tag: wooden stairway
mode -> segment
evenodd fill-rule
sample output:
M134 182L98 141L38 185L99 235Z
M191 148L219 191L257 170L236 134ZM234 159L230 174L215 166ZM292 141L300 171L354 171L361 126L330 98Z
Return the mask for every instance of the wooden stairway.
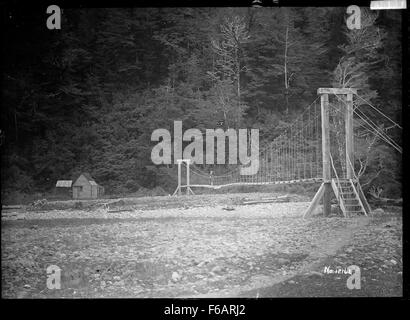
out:
M349 217L357 215L367 215L365 208L361 200L357 189L352 179L332 179L332 186L340 207L345 217Z

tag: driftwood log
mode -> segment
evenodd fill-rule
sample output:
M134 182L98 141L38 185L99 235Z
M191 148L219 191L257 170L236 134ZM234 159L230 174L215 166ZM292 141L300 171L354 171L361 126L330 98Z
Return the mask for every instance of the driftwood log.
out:
M377 198L372 196L370 199L370 202L375 205L379 206L388 205L395 205L399 206L402 205L403 201L403 199L401 198L397 199L383 198L379 197Z
M19 205L2 205L2 210L7 210L20 209L23 207Z
M287 196L281 196L270 198L263 198L259 200L246 200L242 202L242 205L247 205L263 203L268 203L289 202L290 200L290 196L286 195Z

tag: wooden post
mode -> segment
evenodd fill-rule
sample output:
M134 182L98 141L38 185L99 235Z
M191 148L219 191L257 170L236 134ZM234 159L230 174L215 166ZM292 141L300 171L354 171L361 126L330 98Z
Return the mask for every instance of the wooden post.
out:
M322 198L324 191L325 185L326 184L322 183L318 191L315 195L311 203L306 211L303 216L304 218L312 213L319 203Z
M178 168L178 195L181 195L181 184L182 176L181 178L182 173L181 172L181 168L182 160L180 159L177 160Z
M186 176L186 185L183 187L186 187L186 194L189 195L189 193L195 194L192 190L190 186L190 166L189 168L190 163L190 159L177 159L178 169L178 185L175 191L174 190L173 196L177 194L180 196L182 193L182 163L185 162L187 167Z
M346 178L350 179L354 179L354 168L352 167L354 164L354 151L353 128L353 94L348 92L347 96L347 100L345 116L345 123L346 145Z
M324 92L321 96L321 105L322 145L322 151L323 173L324 188L323 199L323 211L325 216L330 215L331 211L331 194L332 190L331 183L331 174L330 151L330 142L329 119L329 107L328 94Z
M190 163L190 159L187 159L186 161L185 159L187 171L186 174L186 195L189 195L190 189L190 172L189 167Z

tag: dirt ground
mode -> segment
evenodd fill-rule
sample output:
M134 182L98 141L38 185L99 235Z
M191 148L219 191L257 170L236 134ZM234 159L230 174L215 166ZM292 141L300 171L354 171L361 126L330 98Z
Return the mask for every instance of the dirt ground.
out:
M240 194L235 196L218 195L184 198L159 197L139 200L144 205L123 202L115 206L60 210L54 209L2 213L2 297L7 298L68 298L131 297L135 298L170 297L244 297L369 296L402 296L402 221L400 208L388 210L381 214L347 219L339 216L301 218L309 203L304 197L292 197L292 202L241 205L239 200L251 195ZM343 269L355 264L361 269L361 288L351 290L346 287L347 274L326 274L323 268ZM47 289L47 269L51 264L61 268L61 289ZM262 198L263 194L252 194L253 198Z

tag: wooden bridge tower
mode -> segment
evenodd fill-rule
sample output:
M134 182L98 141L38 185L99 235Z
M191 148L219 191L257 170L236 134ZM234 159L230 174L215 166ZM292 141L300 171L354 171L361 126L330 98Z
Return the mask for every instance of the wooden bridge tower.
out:
M340 208L345 216L357 213L367 215L371 210L361 188L359 181L354 172L354 146L353 123L353 94L357 94L357 89L345 88L319 88L317 92L321 97L321 115L322 147L323 181L320 187L303 217L305 217L312 213L317 207L323 198L323 212L325 216L331 214L331 201L332 193L334 193L338 201ZM334 167L330 151L329 105L329 94L342 95L346 96L345 120L346 146L346 171L344 177L338 177ZM332 179L332 168L335 175Z

